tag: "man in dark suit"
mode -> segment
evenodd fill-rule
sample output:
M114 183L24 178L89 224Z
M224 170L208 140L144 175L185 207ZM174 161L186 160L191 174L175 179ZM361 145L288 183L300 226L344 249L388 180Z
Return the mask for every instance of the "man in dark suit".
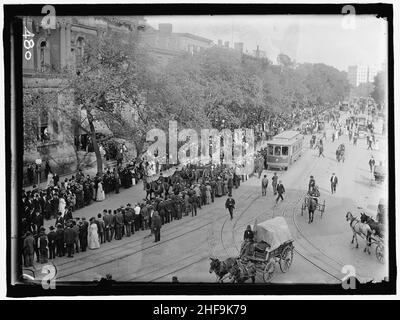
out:
M111 242L110 241L110 228L112 218L110 213L109 215L106 209L103 210L103 215L104 227L105 241Z
M124 217L122 213L122 210L119 208L116 215L115 214L116 232L116 238L117 240L121 240L122 236L122 231L124 224Z
M40 211L36 211L35 221L36 229L39 233L40 228L44 225L44 220L43 216Z
M35 240L30 231L29 230L26 234L26 236L23 243L23 251L24 257L25 267L33 267L34 253L35 252L34 245Z
M159 216L157 211L155 211L152 218L152 229L154 233L155 237L155 242L159 242L160 240L160 234L161 224L161 220Z
M333 173L331 179L330 177L331 189L332 194L335 193L336 193L336 187L338 183L338 179L336 175L335 177L335 173Z
M65 254L64 246L65 244L64 233L64 229L62 225L60 224L57 225L56 238L56 243L57 251L56 253L58 257L63 257Z
M88 239L88 233L89 223L87 222L85 217L84 216L80 222L80 226L79 237L81 249L82 252L85 252L87 248L88 242L87 237Z
M276 173L277 172L275 172L272 178L272 183L274 195L278 194L277 193L276 187L277 188L278 177Z
M276 204L278 203L279 199L284 200L283 197L283 193L285 193L285 189L281 181L279 181L279 182L276 189L278 194L278 196L276 200Z
M39 244L40 262L42 264L47 263L47 255L48 257L47 247L48 243L46 234L45 233L45 228L41 226L39 236L38 242L39 240Z
M66 244L67 249L68 257L73 257L74 251L74 247L76 235L75 231L72 227L72 225L70 222L64 232L64 240Z
M130 204L127 204L127 207L125 211L125 218L124 225L125 223L126 233L127 237L130 237L132 233L133 235L135 231L134 224L134 212Z
M233 210L235 207L235 201L232 197L232 195L229 195L227 200L226 201L225 206L228 210L232 221L233 218Z
M49 254L49 258L50 260L55 258L56 254L55 255L56 241L56 232L53 230L55 229L54 226L51 226L49 227L50 231L47 236L48 240Z

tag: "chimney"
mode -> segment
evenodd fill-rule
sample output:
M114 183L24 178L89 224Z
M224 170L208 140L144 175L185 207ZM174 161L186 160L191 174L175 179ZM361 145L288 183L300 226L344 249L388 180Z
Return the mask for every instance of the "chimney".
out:
M168 35L172 33L172 24L168 23L160 23L159 26L159 32L164 35Z

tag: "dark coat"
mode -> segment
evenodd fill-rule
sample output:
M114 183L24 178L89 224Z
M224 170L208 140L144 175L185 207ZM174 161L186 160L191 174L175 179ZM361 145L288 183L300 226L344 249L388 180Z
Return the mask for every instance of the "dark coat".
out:
M48 240L48 242L49 246L57 244L56 243L56 238L57 236L55 231L50 231L47 236Z
M73 244L75 241L76 235L76 231L72 228L66 228L64 232L64 240L66 244Z
M162 224L161 219L159 215L153 215L151 223L152 223L152 228L153 230L157 230L160 229Z
M226 200L225 207L228 208L235 208L235 200L233 198L229 198Z
M34 251L35 244L34 246L35 240L34 238L31 234L24 239L23 248L23 252L26 254L34 254L35 250Z
M283 184L278 184L277 187L277 191L279 194L283 194L285 192L285 188L284 188Z

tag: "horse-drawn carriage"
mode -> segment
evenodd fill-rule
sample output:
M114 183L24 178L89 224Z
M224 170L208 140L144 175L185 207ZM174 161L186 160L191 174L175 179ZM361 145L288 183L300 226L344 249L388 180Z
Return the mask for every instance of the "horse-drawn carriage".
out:
M304 212L308 210L310 206L314 206L314 210L320 212L321 218L325 210L325 200L321 203L319 199L320 195L319 191L317 189L316 191L308 192L304 197L301 208L301 214L303 217L304 213Z
M372 245L375 245L375 255L379 262L384 263L385 259L384 225L380 222L376 221L371 217L362 212L361 213L360 219L354 216L353 216L351 212L347 212L346 216L346 220L350 222L350 226L353 232L352 243L356 242L356 248L358 248L358 241L357 236L359 236L366 241L366 245L364 251L370 254L370 249ZM358 209L362 209L360 206Z
M345 146L344 144L340 144L337 149L336 152L336 158L339 163L341 161L344 162L345 156L344 158L345 154Z
M241 283L251 278L254 284L256 277L261 279L265 282L269 282L273 277L277 263L279 263L280 270L284 273L288 271L292 263L293 259L294 242L284 217L277 217L255 225L252 231L254 235L253 241L244 240L242 244L239 257L233 258L229 258L223 261L211 257L210 273L215 272L220 283L226 278L231 278L233 282Z

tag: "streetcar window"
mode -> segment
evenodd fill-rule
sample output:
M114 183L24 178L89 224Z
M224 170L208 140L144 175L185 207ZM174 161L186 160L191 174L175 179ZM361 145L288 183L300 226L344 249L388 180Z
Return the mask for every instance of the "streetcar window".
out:
M269 145L271 146L268 146L268 155L273 155L273 146Z
M288 147L282 147L282 154L283 156L287 156L288 154Z
M275 146L275 151L274 149L275 153L275 156L280 156L281 154L281 147L279 146Z

